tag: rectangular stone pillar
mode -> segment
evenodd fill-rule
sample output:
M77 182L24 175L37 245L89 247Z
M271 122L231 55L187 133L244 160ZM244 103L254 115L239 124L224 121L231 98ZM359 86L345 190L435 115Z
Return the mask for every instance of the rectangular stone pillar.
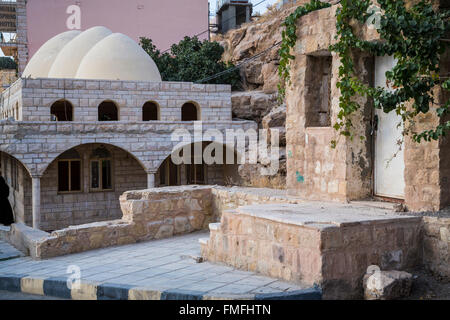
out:
M155 174L154 172L151 172L147 173L148 187L147 185L148 189L154 188L155 186Z
M250 22L251 20L251 16L250 12L251 8L252 7L248 6L246 8L246 23Z
M40 178L39 176L36 176L32 177L32 212L33 228L35 229L39 229L40 227L40 205L41 201L40 196L41 192L40 183Z

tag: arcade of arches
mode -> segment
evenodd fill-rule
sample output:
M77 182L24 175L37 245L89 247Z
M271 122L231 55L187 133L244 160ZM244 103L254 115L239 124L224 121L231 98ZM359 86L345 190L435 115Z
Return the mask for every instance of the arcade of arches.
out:
M206 163L195 164L192 157L192 164L175 165L171 160L170 156L164 161L157 172L148 174L137 160L128 152L120 148L106 144L84 144L71 149L59 155L47 168L43 175L39 179L39 225L41 230L48 231L61 229L69 226L101 221L120 219L122 215L119 200L120 195L129 190L135 190L146 189L150 184L148 178L152 176L154 187L195 184L225 185L225 177L237 176L237 165L205 164ZM0 153L0 171L10 187L10 202L14 210L17 222L22 222L30 226L36 223L33 218L33 184L35 179L31 177L26 169L19 161L5 153ZM202 145L202 151L212 142L205 142ZM191 145L193 155L195 144Z

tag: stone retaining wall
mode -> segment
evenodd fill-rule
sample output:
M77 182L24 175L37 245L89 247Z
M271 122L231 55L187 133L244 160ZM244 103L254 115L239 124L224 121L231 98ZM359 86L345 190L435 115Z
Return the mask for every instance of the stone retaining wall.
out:
M299 224L256 216L244 210L251 206L223 212L221 223L212 224L210 237L207 243L202 244L202 254L208 261L224 263L242 270L257 272L264 275L296 283L321 286L325 299L345 299L362 297L362 278L368 266L372 264L380 265L382 269L402 269L414 267L421 263L420 251L421 245L420 241L421 219L416 217L387 217L382 220L370 220L361 222L357 219L335 225L329 222L311 222ZM315 215L306 211L300 217L306 215L312 220ZM265 206L256 206L261 213L265 210ZM331 220L333 212L328 210ZM371 212L366 208L367 213Z
M122 219L106 221L74 226L48 233L28 227L21 223L14 224L10 233L8 241L22 251L30 255L35 259L46 258L101 248L169 237L204 229L212 222L218 221L224 208L235 208L242 204L263 203L295 203L298 199L284 196L284 191L278 190L243 188L230 188L215 186L181 186L179 187L168 187L126 192L120 197L120 204L123 215Z
M423 220L423 260L424 266L438 276L450 280L450 218L424 217Z
M179 188L161 188L138 191L130 191L123 194L120 199L123 215L123 219L73 226L52 232L51 234L34 230L22 224L13 225L10 240L15 246L29 254L35 259L47 258L95 249L169 237L178 234L187 233L203 229L212 221L211 216L212 198L211 187L190 186Z

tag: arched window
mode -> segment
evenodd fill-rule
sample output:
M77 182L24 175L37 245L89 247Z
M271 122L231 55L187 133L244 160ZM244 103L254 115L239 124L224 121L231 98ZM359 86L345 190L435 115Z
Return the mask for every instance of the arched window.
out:
M72 105L69 101L65 100L60 100L53 103L53 104L50 111L52 116L52 120L55 121L73 121L73 109Z
M189 103L185 103L182 107L182 121L195 121L199 120L199 111L197 107L194 103L188 102Z
M113 189L112 174L112 157L110 152L104 147L99 147L94 150L91 156L90 165L90 189L93 191L107 191Z
M70 150L65 152L58 158L58 192L77 192L81 191L81 158L79 154L74 148Z
M98 110L98 121L118 121L118 109L114 102L110 101L104 101L99 105Z
M159 110L158 105L154 102L146 102L143 107L143 121L150 121L159 120Z

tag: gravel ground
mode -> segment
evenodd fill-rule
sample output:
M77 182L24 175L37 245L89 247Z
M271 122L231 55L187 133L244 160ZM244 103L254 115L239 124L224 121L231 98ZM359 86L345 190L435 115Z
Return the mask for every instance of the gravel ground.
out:
M441 279L434 277L431 273L426 270L422 269L416 269L409 272L415 277L410 297L403 299L404 300L450 300L450 283L449 279Z
M448 208L446 209L434 212L430 211L424 212L404 212L398 213L402 215L419 216L428 216L442 218L450 218L450 208Z

